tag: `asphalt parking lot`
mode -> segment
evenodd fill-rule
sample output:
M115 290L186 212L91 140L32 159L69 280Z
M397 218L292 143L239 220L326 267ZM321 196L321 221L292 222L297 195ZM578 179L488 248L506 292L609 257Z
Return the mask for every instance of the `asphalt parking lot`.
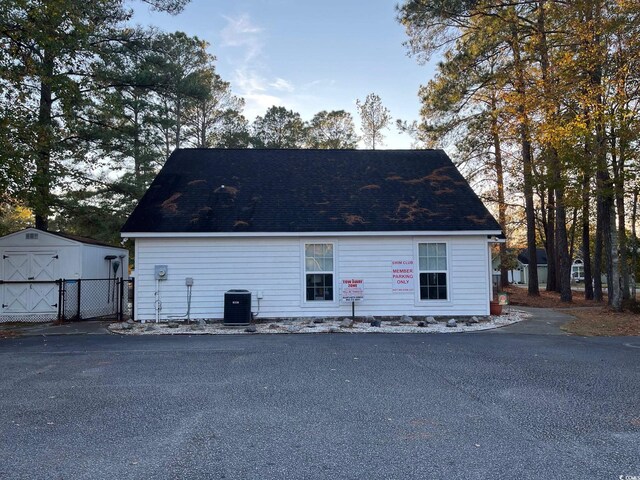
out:
M35 337L0 340L0 479L552 479L616 479L640 475L640 338L587 338L565 336L476 333L441 335L321 335L126 337L104 335Z

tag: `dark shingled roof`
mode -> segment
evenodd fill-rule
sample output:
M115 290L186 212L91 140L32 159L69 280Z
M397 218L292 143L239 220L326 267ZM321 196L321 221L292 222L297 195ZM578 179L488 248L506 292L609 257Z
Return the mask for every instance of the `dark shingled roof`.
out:
M546 250L542 248L537 248L536 251L537 266L544 265L548 265L548 260ZM529 263L529 254L527 249L522 249L518 255L518 260L522 263L528 265Z
M121 232L343 232L418 231L500 231L500 227L444 152L440 150L348 150L178 149L170 157L123 227Z

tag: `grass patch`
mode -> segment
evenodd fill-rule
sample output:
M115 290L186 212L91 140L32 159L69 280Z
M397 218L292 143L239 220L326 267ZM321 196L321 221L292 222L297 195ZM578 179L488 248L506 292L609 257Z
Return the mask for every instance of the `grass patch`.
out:
M569 322L562 326L561 329L569 333L584 336L640 336L640 315L629 312L615 312L605 307L590 309L567 309L566 312L577 318Z
M504 289L510 295L510 303L515 306L522 306L542 308L558 308L587 307L600 306L605 305L602 303L584 299L584 292L572 291L572 303L561 302L559 293L555 292L549 292L541 288L539 296L530 297L526 287L510 286Z
M571 303L561 302L558 292L548 292L542 289L538 297L529 297L526 288L511 286L505 289L510 295L510 303L515 306L521 306L558 309L577 318L561 326L562 330L572 334L583 336L640 336L640 314L637 313L640 308L637 302L627 302L624 306L625 312L614 312L603 302L598 302L584 299L584 292L573 291L573 298Z

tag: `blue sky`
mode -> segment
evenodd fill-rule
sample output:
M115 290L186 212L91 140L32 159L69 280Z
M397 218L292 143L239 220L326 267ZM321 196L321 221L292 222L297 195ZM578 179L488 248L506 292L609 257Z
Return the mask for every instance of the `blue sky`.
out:
M360 124L354 102L373 92L379 95L395 119L413 120L419 117L418 88L433 76L433 65L420 66L414 58L408 57L406 48L402 44L406 37L402 26L396 21L395 0L325 0L321 1L293 0L192 0L178 17L151 11L141 4L136 4L134 22L144 25L154 25L165 31L183 31L211 43L210 52L217 57L216 68L222 78L231 83L234 93L246 99L245 114L250 121L273 105L280 105L298 112L307 120L320 110L344 109L352 113L357 126ZM397 133L393 125L386 133L385 148L411 148L411 138Z

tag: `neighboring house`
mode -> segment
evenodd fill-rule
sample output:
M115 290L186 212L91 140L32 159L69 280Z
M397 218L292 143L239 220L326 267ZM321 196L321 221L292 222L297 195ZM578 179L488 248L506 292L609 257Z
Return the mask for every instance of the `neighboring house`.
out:
M547 283L548 262L546 250L542 248L537 248L536 253L538 276L538 283ZM527 249L522 249L518 255L517 260L519 269L522 268L522 283L526 284L528 283L529 267L529 255Z
M528 282L529 257L527 249L520 249L517 255L515 268L508 270L509 283L522 284L527 284ZM546 283L547 279L548 263L546 252L544 248L536 248L537 257L538 279L539 283ZM500 272L500 256L495 256L492 261L493 273L497 276ZM510 249L510 250L513 254L514 250Z
M2 308L0 312L0 321L26 320L30 317L37 317L42 320L52 320L57 318L59 295L59 285L55 282L60 279L72 280L103 279L118 276L128 277L128 250L111 246L88 238L56 232L45 231L33 228L28 228L17 232L0 237L0 253L2 260L0 275L0 297ZM110 300L106 295L95 295L93 299L89 297L83 300L83 305L88 310L102 310ZM118 271L114 273L115 261L118 265Z
M261 318L336 316L351 315L350 297L363 297L356 305L356 315L487 315L492 296L490 246L501 234L500 227L443 151L287 150L259 150L178 149L172 154L122 229L122 236L135 239L135 269L136 275L135 318L143 320L183 318L223 318L224 292L235 288L251 291L252 311Z
M523 276L523 267L521 261L520 263L516 258L514 268L507 269L508 275L508 284L520 284L525 283ZM492 258L492 265L494 280L494 284L499 284L501 261L500 255L498 254ZM507 248L507 256L510 258L517 257L515 249Z
M527 249L522 249L517 256L517 264L516 268L508 271L509 277L509 283L523 284L527 284L528 280L528 271L529 259ZM548 265L548 261L546 251L541 248L537 248L538 272L539 283L546 283L547 279ZM581 258L577 258L572 262L571 271L571 282L578 283L584 282L584 263ZM500 274L500 259L497 255L492 261L494 275ZM606 282L606 276L603 275L603 282Z

